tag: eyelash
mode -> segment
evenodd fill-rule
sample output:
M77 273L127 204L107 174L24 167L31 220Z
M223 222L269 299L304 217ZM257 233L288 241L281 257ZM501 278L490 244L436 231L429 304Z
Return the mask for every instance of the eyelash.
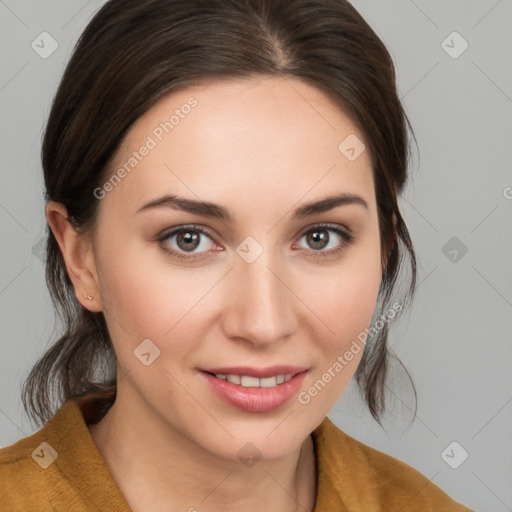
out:
M196 261L205 258L204 253L196 256L191 255L185 256L183 252L177 251L168 247L164 242L179 233L188 230L200 233L211 239L212 238L205 230L198 226L194 225L185 225L166 232L158 236L156 240L164 252L171 255L178 260L191 261ZM355 238L354 236L340 229L339 227L327 224L321 224L312 227L302 233L299 239L312 232L325 230L333 232L340 236L343 241L337 249L332 249L328 251L316 250L310 250L309 252L313 253L313 259L327 257L331 257L339 254L354 242Z

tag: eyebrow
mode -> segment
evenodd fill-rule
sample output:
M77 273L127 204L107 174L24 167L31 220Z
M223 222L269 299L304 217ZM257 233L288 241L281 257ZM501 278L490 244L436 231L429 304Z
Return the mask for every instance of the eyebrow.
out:
M141 206L136 213L164 207L187 212L231 222L235 222L235 215L224 207L211 202L201 201L180 197L176 195L166 195L162 197L149 202ZM342 193L340 194L327 196L319 200L307 203L294 210L292 218L296 221L312 215L325 212L340 206L351 205L359 205L369 210L367 202L361 197L354 194Z

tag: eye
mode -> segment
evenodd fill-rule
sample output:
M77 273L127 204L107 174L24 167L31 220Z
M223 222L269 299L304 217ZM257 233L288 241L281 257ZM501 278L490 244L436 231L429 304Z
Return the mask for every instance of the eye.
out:
M158 237L158 241L164 251L171 254L178 259L187 259L191 260L201 258L203 253L207 252L216 246L211 237L202 229L196 226L181 226L165 233Z
M203 229L197 226L191 225L171 229L158 236L157 240L164 251L177 259L192 261L207 257L207 253L212 250L224 250L219 246L217 246L209 234ZM348 247L354 240L354 236L336 226L328 225L318 225L305 232L298 241L304 240L308 247L306 247L314 258L334 256Z
M312 249L314 257L321 256L332 256L339 253L350 245L354 240L354 236L336 226L328 225L318 225L303 234L299 241L304 240L307 245L306 249Z

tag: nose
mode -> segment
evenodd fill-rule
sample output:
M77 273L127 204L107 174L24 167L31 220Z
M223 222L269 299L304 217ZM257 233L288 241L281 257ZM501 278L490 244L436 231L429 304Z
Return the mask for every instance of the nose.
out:
M243 339L255 346L266 346L283 340L290 336L296 329L297 317L294 310L299 302L287 282L287 273L284 266L265 252L255 261L250 264L238 257L233 270L229 275L230 282L226 292L230 297L223 315L223 329L226 336L233 339Z

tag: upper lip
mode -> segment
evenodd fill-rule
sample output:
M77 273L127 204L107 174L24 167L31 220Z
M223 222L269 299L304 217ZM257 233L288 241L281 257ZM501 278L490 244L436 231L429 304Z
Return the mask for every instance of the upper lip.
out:
M307 370L307 367L303 367L283 365L276 365L264 368L258 368L242 366L230 367L208 368L200 368L200 370L207 373L227 375L237 375L248 376L258 378L264 378L279 375L289 375L287 374L295 375Z

